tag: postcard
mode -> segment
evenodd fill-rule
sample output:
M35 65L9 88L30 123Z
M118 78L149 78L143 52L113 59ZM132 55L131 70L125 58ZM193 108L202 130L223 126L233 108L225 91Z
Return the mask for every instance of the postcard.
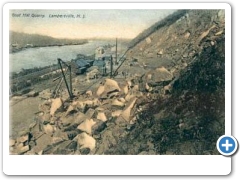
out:
M237 141L231 134L231 58L231 7L223 3L202 4L122 3L86 3L70 4L19 3L9 3L4 6L4 99L9 105L4 112L4 165L5 173L11 175L35 175L40 173L39 164L26 168L12 162L19 160L23 163L38 160L46 165L40 170L47 175L176 175L225 175L231 173L231 157L225 157L234 154L237 149ZM60 162L73 164L69 170L64 170ZM94 161L99 163L98 167L93 166ZM57 168L48 171L53 164Z

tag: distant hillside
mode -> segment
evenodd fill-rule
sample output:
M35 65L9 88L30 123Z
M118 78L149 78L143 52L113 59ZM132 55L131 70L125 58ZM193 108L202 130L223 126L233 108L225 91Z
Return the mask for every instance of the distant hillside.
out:
M177 11L172 14L171 14L165 18L157 22L141 33L129 43L129 48L133 47L138 43L162 27L170 25L176 21L176 20L180 18L189 11L187 10L179 10Z
M35 34L29 34L16 32L10 31L10 38L9 36L10 42L10 50L15 51L23 49L21 48L32 47L41 47L50 46L67 45L71 45L82 44L87 43L87 40L81 39L59 39L48 36L46 36Z

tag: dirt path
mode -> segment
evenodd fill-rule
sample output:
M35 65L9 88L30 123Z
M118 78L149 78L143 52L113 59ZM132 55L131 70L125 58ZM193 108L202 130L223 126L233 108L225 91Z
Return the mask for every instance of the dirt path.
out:
M38 106L42 101L40 98L36 97L28 97L30 98L22 97L13 97L10 101L10 110L9 121L10 125L9 127L10 137L16 138L19 132L27 129L34 119L34 113L38 112Z

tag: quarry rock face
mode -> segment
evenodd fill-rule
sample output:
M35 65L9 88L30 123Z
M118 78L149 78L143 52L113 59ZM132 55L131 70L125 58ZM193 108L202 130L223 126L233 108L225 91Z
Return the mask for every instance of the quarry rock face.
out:
M87 155L94 154L134 155L213 154L218 154L215 148L216 137L224 134L224 126L225 98L224 94L225 84L225 53L225 47L224 10L189 10L172 17L166 25L156 27L152 27L154 31L145 37L138 36L139 40L126 55L126 61L119 70L131 72L123 78L120 74L115 78L105 77L96 83L95 87L89 89L82 94L78 94L71 100L67 100L62 97L44 100L39 106L41 113L36 115L32 124L24 133L19 134L17 138L9 138L10 154L32 154L36 155L55 154ZM48 96L49 91L39 92L39 97Z

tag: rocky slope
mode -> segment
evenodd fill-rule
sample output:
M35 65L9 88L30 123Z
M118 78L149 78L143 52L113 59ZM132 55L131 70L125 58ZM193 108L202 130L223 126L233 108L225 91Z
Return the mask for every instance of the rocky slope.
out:
M32 125L23 132L15 139L10 139L10 154L17 154L135 154L218 154L215 145L218 137L224 134L225 109L225 28L224 10L191 10L180 12L176 18L167 18L166 23L150 33L148 37L140 36L139 42L135 41L135 45L127 54L127 59L120 69L119 74L115 79L102 78L98 84L81 96L75 88L75 98L70 101L65 90L59 98L51 99L48 91L41 92L39 96L47 100L38 106L40 111L36 116ZM75 85L82 82L76 80Z

